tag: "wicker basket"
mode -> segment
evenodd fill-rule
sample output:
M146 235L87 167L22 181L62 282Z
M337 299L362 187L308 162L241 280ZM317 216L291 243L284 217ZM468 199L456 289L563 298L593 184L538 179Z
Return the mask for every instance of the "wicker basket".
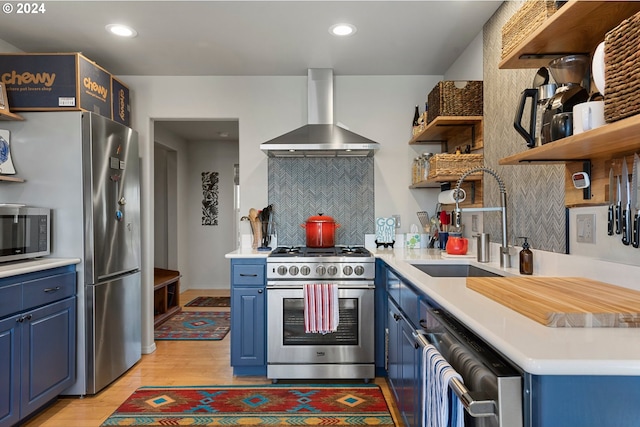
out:
M522 6L507 22L502 28L502 59L508 56L517 46L543 23L547 19L557 11L557 6L555 1L527 0Z
M640 42L640 13L637 13L608 32L605 37L605 101L604 110L606 122L612 122L640 113L640 53L638 49Z
M434 154L429 160L429 170L428 179L435 179L442 177L458 176L472 168L483 166L483 154ZM479 174L483 172L476 172Z
M429 123L439 116L483 116L483 81L440 81L432 90L428 95L428 106L427 119Z

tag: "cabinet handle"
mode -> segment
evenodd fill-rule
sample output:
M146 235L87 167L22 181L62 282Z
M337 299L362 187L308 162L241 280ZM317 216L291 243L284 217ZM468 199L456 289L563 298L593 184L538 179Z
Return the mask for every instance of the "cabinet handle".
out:
M257 274L253 274L239 273L240 277L256 277L258 276Z
M23 323L26 320L30 320L32 319L32 315L30 313L29 315L23 316L21 316L15 320L19 323Z
M398 321L402 318L399 315L394 313L393 316L395 321Z
M59 286L57 286L53 288L47 288L43 289L45 293L48 293L55 292L61 289L61 287Z
M259 294L263 293L263 291L264 290L260 289L258 291Z

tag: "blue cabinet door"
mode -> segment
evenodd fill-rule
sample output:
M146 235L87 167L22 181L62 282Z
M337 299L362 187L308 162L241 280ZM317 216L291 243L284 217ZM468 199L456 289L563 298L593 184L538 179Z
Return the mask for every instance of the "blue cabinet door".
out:
M386 347L387 329L388 295L386 289L386 278L387 270L383 261L376 259L375 288L375 358L376 376L386 376Z
M387 357L388 357L387 364L388 380L399 407L402 401L402 397L403 390L401 364L402 360L401 343L401 327L402 317L399 310L390 299L388 302L388 318L387 322L388 332Z
M266 259L231 259L231 266L231 363L235 375L266 375L266 286Z
M409 323L403 320L402 325L402 377L404 393L403 402L403 414L407 427L416 427L421 425L422 389L420 378L421 370L421 349L413 335L415 328Z
M232 292L231 335L231 363L234 368L250 366L266 368L266 339L265 292L263 288L234 288Z
M19 398L20 394L20 368L19 321L20 315L12 316L0 321L0 427L10 426L14 425L19 421L20 413L19 408L20 402Z
M25 417L41 407L75 382L75 356L76 296L25 313L21 331L22 343L22 373L23 383L21 393L21 418Z

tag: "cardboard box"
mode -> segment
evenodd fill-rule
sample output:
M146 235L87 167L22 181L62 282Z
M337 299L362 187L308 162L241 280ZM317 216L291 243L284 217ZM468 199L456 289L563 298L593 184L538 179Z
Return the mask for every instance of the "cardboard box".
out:
M8 102L13 111L73 111L84 110L93 112L112 119L112 89L111 74L79 53L26 54L18 53L10 54L0 54L0 81L6 84Z
M131 125L131 118L130 116L131 112L129 94L130 93L128 87L124 85L121 81L112 76L111 78L112 108L112 119L117 122L129 126Z

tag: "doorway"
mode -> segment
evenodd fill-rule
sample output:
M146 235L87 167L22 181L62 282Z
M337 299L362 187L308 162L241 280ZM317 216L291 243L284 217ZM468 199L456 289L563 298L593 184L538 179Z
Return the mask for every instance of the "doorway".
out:
M238 119L197 120L163 120L154 120L154 267L176 270L182 274L180 289L229 290L230 265L224 255L237 248L237 221L236 198L239 190L237 186L237 173L239 162Z

